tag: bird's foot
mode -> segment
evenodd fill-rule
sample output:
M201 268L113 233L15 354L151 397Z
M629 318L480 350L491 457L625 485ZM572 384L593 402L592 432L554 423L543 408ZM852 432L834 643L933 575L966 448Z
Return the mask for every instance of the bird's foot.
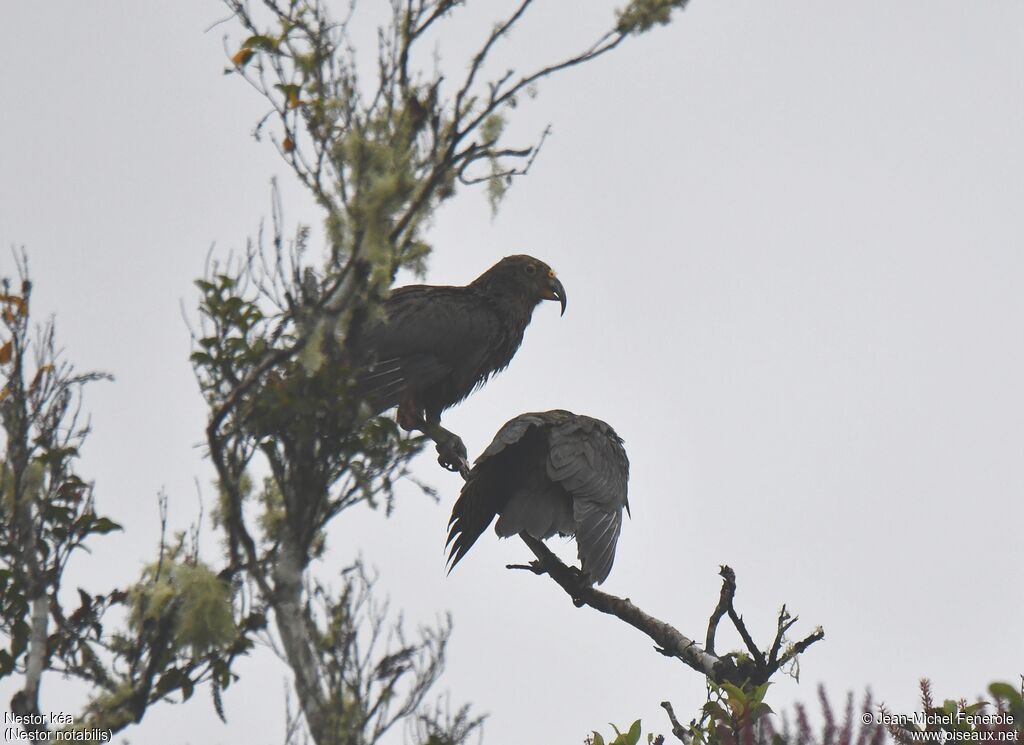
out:
M436 450L438 454L438 463L447 470L460 473L464 477L468 477L470 467L468 462L466 446L458 436L448 432L448 437L441 439L437 442Z
M467 449L461 438L443 427L437 422L423 421L417 427L435 442L438 455L438 463L447 470L460 473L464 478L468 478L470 468L467 457Z

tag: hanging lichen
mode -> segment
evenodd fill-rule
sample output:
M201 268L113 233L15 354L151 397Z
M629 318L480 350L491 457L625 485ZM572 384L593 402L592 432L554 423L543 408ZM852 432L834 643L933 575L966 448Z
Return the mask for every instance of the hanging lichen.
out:
M193 658L231 642L236 634L232 613L230 589L210 568L200 562L174 562L166 560L161 564L152 564L144 570L142 581L129 592L131 612L129 620L133 628L140 629L146 621L159 621L172 613L174 646L179 650L190 649Z

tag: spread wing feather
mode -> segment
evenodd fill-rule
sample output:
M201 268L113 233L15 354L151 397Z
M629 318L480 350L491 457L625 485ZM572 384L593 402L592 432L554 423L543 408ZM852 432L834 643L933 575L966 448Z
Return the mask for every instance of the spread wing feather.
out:
M531 427L542 425L544 421L530 414L517 417L505 424L497 433L490 444L477 459L452 511L447 542L449 549L449 572L460 561L495 517L508 503L513 489L518 485L514 478L523 472L531 451L543 446L543 437L527 438ZM512 447L524 440L537 439L539 443L523 449Z

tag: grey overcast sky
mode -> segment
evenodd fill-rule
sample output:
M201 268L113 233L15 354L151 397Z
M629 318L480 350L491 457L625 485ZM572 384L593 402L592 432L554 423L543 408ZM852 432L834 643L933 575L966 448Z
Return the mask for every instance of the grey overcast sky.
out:
M866 687L896 710L914 710L917 679L929 676L939 697L975 696L996 678L1013 682L1024 669L1021 527L1024 517L1024 2L895 1L695 0L673 25L635 40L595 63L548 81L516 112L512 130L530 139L550 121L554 131L529 177L516 185L493 221L481 192L464 191L433 223L429 282L466 283L503 254L530 252L556 267L570 294L567 315L542 305L512 366L445 418L477 453L503 421L522 411L561 407L605 418L624 436L632 462L631 505L608 588L699 639L717 598L719 563L737 569L741 610L758 639L768 635L781 602L800 615L797 633L822 625L828 636L804 657L799 682L781 677L772 692L776 709L815 698L815 684L825 681L835 700ZM203 32L226 13L214 0L54 2L6 4L0 29L0 269L13 272L8 246L26 247L36 283L35 313L54 313L70 360L118 376L88 392L94 430L81 467L95 480L102 509L128 526L83 560L74 580L93 589L132 581L156 550L157 490L166 488L176 524L184 526L197 513L196 479L210 498L211 470L199 450L205 414L187 360L190 344L180 308L192 315L205 258L238 249L269 212L269 179L278 175L290 222L321 220L270 146L249 138L262 103L240 79L223 75L225 25ZM486 535L451 577L444 574L444 527L460 482L424 456L418 472L444 495L438 506L407 488L393 518L358 510L338 521L321 574L327 578L360 550L412 624L451 610L456 623L445 687L487 713L486 743L580 743L587 730L640 717L657 732L668 729L658 702L668 698L688 717L703 701L704 686L693 672L656 654L640 633L596 612L575 609L549 581L502 568L527 556L523 545ZM238 666L243 680L224 697L229 725L219 723L204 692L182 706L158 706L126 736L134 743L281 743L287 670L264 649ZM546 1L504 47L505 63L525 64L580 45L608 21L617 2ZM442 62L457 70L491 23L499 4L476 2L437 38ZM43 710L76 712L82 690L50 676L45 682ZM216 536L207 528L207 557L216 558Z

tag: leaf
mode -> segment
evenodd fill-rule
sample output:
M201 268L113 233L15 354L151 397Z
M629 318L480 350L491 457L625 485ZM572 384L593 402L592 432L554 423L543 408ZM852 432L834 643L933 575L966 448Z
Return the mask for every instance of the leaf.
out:
M742 689L735 685L724 681L721 686L722 690L726 692L730 700L734 699L741 703L745 704L747 698Z
M1011 685L1003 682L995 682L990 685L988 689L991 695L997 699L1003 699L1012 702L1021 700L1020 692Z
M605 745L605 742L603 738L597 731L592 732L592 737L593 745Z
M43 505L42 510L42 515L48 523L57 524L67 524L72 522L74 518L74 511L69 507L51 502Z
M29 624L22 619L18 619L13 625L11 635L11 655L15 660L24 652L27 647L31 630Z
M100 517L94 521L90 527L90 532L102 534L106 534L115 531L119 531L123 530L123 527L109 518L105 517Z
M23 297L7 294L0 294L0 303L13 307L16 313L23 316L27 314L27 303ZM9 320L13 320L13 316L9 315L4 316Z
M0 347L0 364L6 364L11 361L13 349L12 345L12 341L8 341Z
M270 37L262 35L255 35L250 37L243 42L243 47L251 50L258 49L268 52L276 53L278 50L278 42Z
M754 689L751 697L753 701L762 702L764 699L768 689L773 684L769 681L758 686Z
M742 716L748 707L748 698L742 689L730 683L726 682L721 685L722 690L727 694L726 703L733 716L738 717Z
M81 588L78 588L78 593L80 598L81 608L87 612L91 610L93 601L91 596Z
M266 615L258 611L252 611L246 618L243 625L243 628L248 631L258 631L264 629L267 623Z
M67 460L78 457L79 453L78 448L71 446L64 447L53 447L46 450L35 458L39 463L53 467L59 471L62 470ZM65 483L75 483L80 486L84 487L85 483L77 475L69 474Z
M287 108L297 108L301 103L299 96L301 89L299 85L295 84L276 84L274 87L281 91L285 96Z
M119 590L115 590L109 594L109 603L112 605L119 604L123 604L127 601L129 596L125 591Z
M223 305L225 314L236 314L243 308L245 301L240 297L232 295L225 300Z
M156 688L156 694L162 696L182 686L184 682L187 678L179 668L169 668L159 679Z
M211 681L218 689L225 689L231 684L231 674L229 666L222 658L216 658L211 665Z
M292 153L295 149L295 144L293 139L289 136L284 139L282 145L282 149L287 153Z
M718 702L712 701L704 703L703 710L716 721L722 722L723 721L728 721L729 715L726 711Z
M638 718L631 726L625 737L627 745L637 745L640 739L641 733L641 723Z
M242 68L251 60L255 53L255 50L249 47L243 47L233 55L231 59L236 68Z

